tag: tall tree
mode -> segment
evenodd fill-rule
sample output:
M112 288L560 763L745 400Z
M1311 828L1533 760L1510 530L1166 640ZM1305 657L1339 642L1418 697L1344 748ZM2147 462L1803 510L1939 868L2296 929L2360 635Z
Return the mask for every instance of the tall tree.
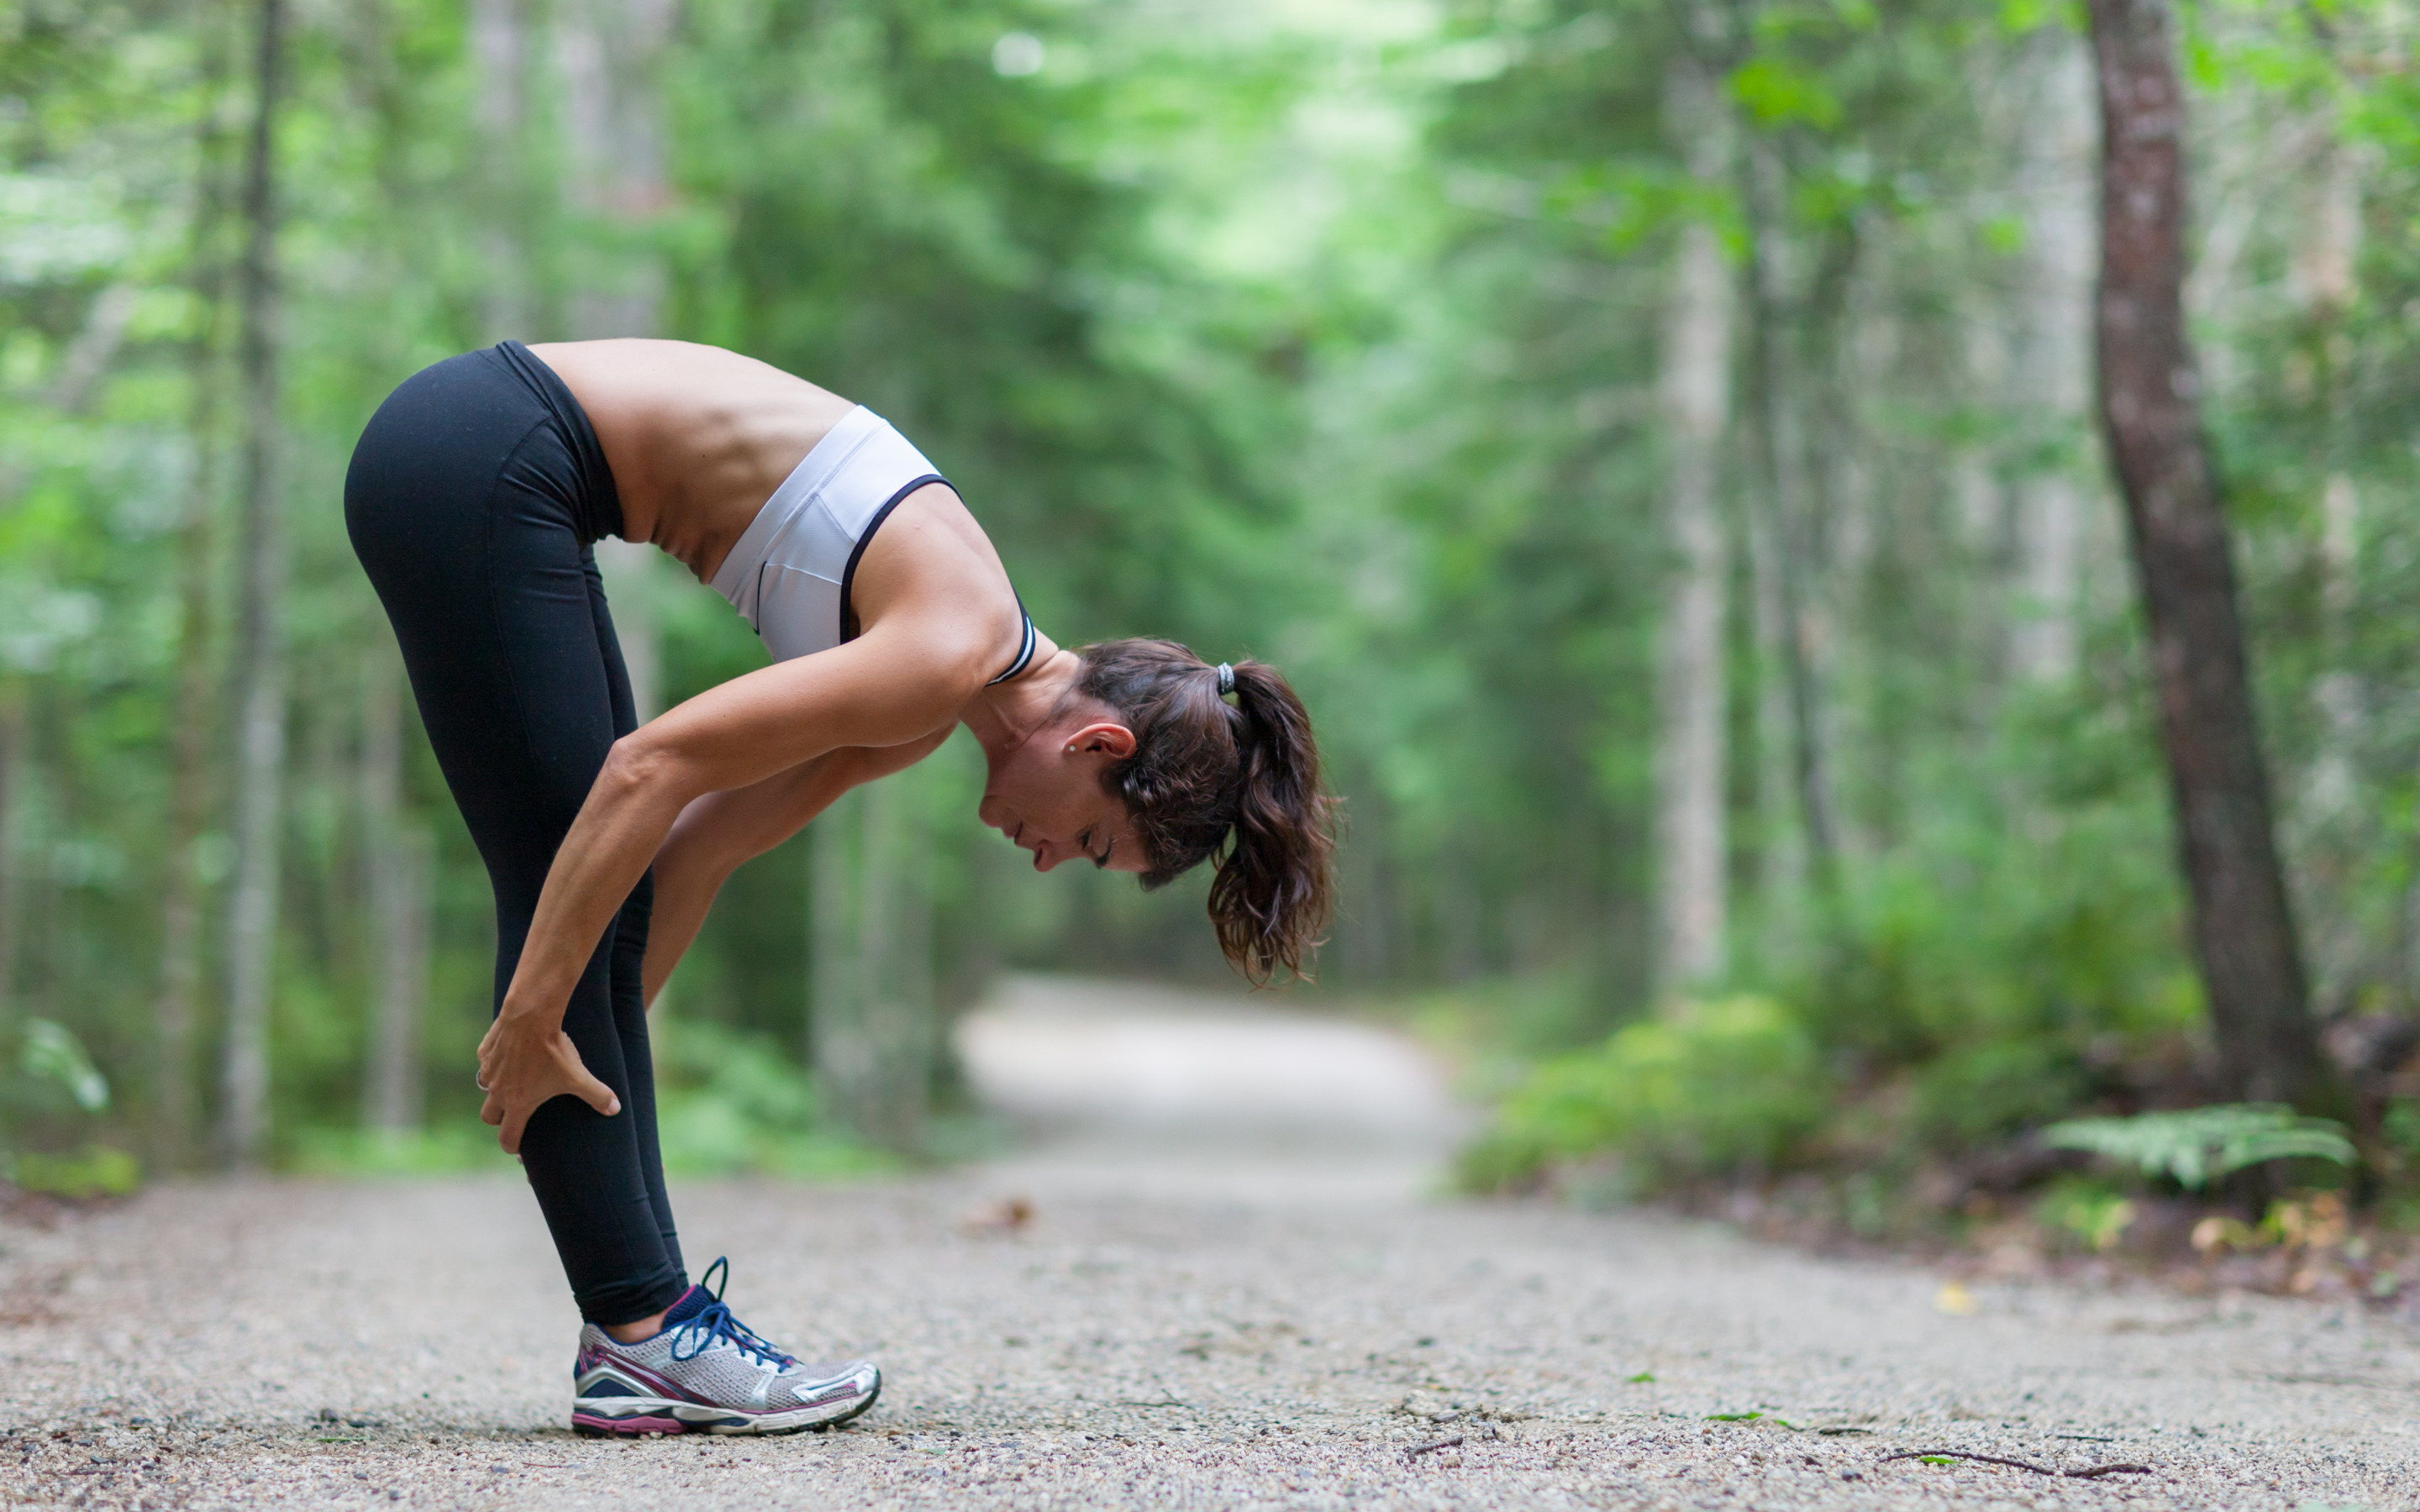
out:
M2319 1092L2323 1078L2297 936L2275 844L2269 787L2250 686L2229 534L2199 422L2197 377L2184 331L2185 113L2168 0L2088 0L2102 114L2102 242L2096 331L2102 422L2125 506L2149 635L2153 676L2185 878L2190 890L2193 943L2215 1032L2221 1072L2234 1096L2291 1102Z
M255 97L240 200L247 237L238 270L239 353L243 401L242 494L238 548L240 569L240 613L235 669L238 732L236 812L237 862L229 927L223 1146L238 1166L256 1165L264 1156L269 1127L270 1018L279 901L282 795L286 752L286 671L281 615L287 566L279 459L275 139L283 81L287 18L283 0L258 0L256 15Z
M571 334L577 339L660 335L665 276L661 259L645 242L645 227L672 202L660 69L674 13L666 0L566 0L554 12L556 52L564 87L565 154L571 166L570 207L585 223L607 233L574 267L569 300ZM609 537L597 543L596 555L608 584L617 634L641 720L651 718L663 708L659 555L650 545ZM482 0L484 7L498 8L507 0Z
M2015 182L2024 205L2027 237L2011 367L2014 408L2039 417L2026 430L2034 454L2013 491L2016 585L2022 603L2009 640L2011 671L2024 680L2055 681L2074 671L2085 510L2084 493L2071 464L2051 439L2074 433L2090 405L2091 280L2094 247L2090 60L2082 43L2064 26L2049 26L2033 43L2024 63L2031 77L2019 135Z
M1672 291L1662 332L1660 383L1666 414L1666 520L1672 560L1662 629L1657 752L1658 970L1667 988L1707 976L1722 967L1727 906L1725 612L1729 562L1717 492L1721 439L1729 416L1733 279L1713 227L1701 213L1684 223L1677 239ZM1718 91L1696 58L1678 54L1668 66L1665 105L1668 133L1700 189L1711 192L1727 178L1729 138Z
M371 1016L364 1066L363 1127L390 1137L409 1133L420 1125L424 1097L422 1026L428 964L427 940L432 858L429 839L411 821L404 803L402 670L391 644L375 641L365 663L360 769L364 876L373 943Z
M1750 392L1753 397L1765 588L1770 594L1771 648L1778 657L1791 782L1805 839L1809 872L1820 894L1829 895L1837 879L1836 832L1827 775L1811 595L1815 561L1813 522L1807 501L1792 348L1792 311L1788 168L1779 143L1765 133L1751 133L1739 163L1749 240Z
M529 0L470 0L466 20L475 84L475 123L485 148L478 172L482 213L476 239L481 257L480 316L486 340L535 335L534 274L530 244L531 199L525 138L529 87Z
M0 675L0 1025L14 1018L21 929L22 894L15 856L17 795L23 782L24 748L22 689L13 679Z
M219 725L212 695L213 573L221 458L223 327L228 270L222 247L227 204L225 11L215 5L197 9L204 34L203 110L195 153L200 182L189 254L188 280L200 314L185 356L189 384L186 426L194 455L177 530L178 636L171 742L173 747L158 990L153 1001L152 1147L154 1165L170 1168L189 1161L196 1124L194 1046L202 977L201 925L205 898L198 851L211 798Z

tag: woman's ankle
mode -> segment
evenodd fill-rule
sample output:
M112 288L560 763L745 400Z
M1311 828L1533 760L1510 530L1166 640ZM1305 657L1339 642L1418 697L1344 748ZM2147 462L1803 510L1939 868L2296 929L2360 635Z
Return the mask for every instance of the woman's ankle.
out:
M604 1331L617 1342L625 1344L636 1343L653 1336L663 1329L667 1309L645 1318L621 1324L600 1324Z

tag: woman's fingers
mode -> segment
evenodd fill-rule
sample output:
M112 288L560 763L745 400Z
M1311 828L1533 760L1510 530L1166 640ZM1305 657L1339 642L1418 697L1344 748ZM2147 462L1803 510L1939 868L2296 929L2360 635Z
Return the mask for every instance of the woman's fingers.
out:
M500 1144L506 1154L518 1155L528 1120L538 1103L532 1103L512 1108L504 1119L500 1132Z
M518 1154L528 1122L537 1109L559 1095L576 1096L601 1116L612 1117L620 1112L620 1100L614 1090L587 1071L569 1037L559 1030L534 1045L504 1041L493 1044L493 1054L482 1057L482 1078L489 1091L481 1111L482 1120L500 1129L499 1145L507 1154Z

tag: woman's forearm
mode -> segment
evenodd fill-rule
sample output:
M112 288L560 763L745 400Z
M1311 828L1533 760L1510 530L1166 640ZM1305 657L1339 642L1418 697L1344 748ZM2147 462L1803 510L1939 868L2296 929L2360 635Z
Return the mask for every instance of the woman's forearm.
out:
M564 1006L608 925L654 859L692 792L676 765L630 758L628 743L620 743L609 758L552 861L522 951L498 1015L498 1020L552 1030L560 1026Z
M651 1010L662 987L694 940L730 869L668 866L669 856L659 856L656 868L654 899L642 973L644 1002Z

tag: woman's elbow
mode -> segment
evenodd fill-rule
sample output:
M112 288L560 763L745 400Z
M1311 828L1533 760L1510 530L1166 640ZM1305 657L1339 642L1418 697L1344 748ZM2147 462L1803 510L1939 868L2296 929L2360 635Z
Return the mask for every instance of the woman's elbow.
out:
M667 804L675 811L704 790L693 791L691 764L644 727L617 739L610 749L595 784L596 793L613 804Z

